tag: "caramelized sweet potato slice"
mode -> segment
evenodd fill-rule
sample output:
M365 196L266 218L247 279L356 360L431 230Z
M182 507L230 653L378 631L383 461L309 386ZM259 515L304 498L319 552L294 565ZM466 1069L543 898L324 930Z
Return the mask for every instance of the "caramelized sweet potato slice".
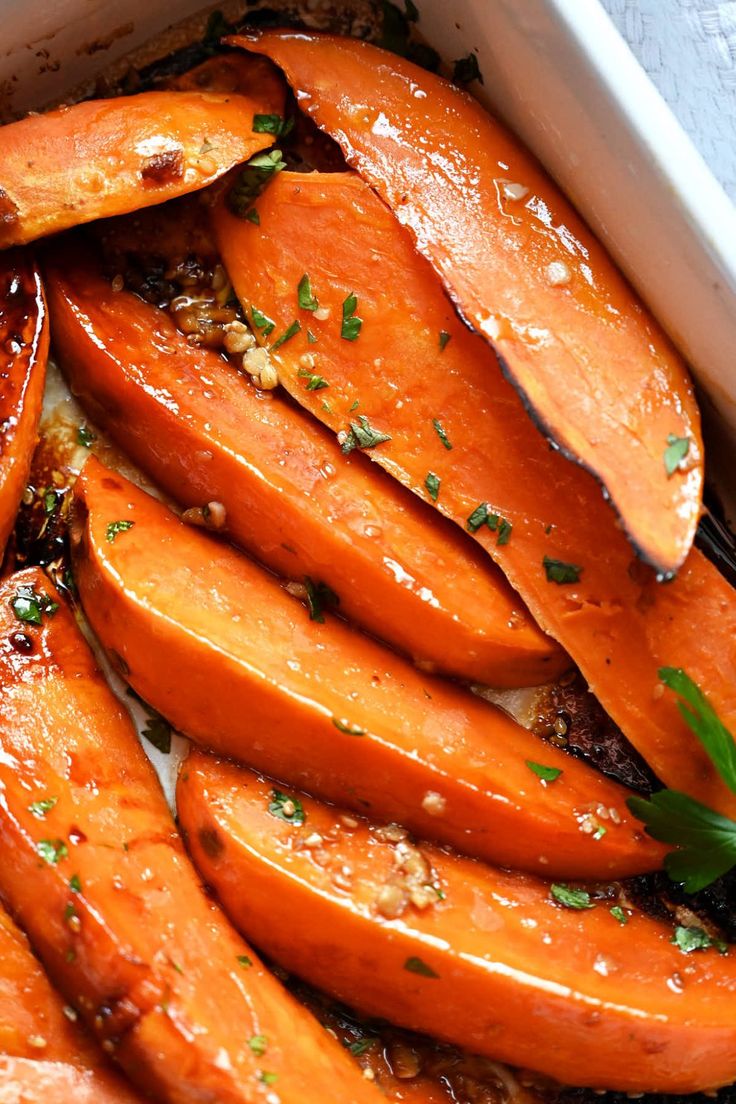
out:
M0 128L0 248L22 243L99 218L122 214L203 188L234 166L273 143L273 135L253 132L254 116L271 107L271 101L228 93L185 91L160 91L109 100L93 100L27 118Z
M220 204L215 213L215 226L225 265L241 300L272 317L279 332L295 318L294 289L306 268L313 292L330 317L308 323L318 341L309 346L302 332L277 350L280 380L300 402L344 438L350 423L360 427L352 410L356 399L370 426L390 437L368 451L374 460L424 498L428 471L439 479L438 510L473 532L515 586L542 628L558 640L577 663L600 702L664 783L734 816L736 802L658 679L660 666L682 666L701 687L732 731L736 731L736 605L732 588L699 551L693 550L675 580L665 585L635 555L590 475L552 451L531 425L513 388L504 380L492 352L455 317L432 272L386 207L356 175L281 174L259 199L260 227L234 217ZM326 412L298 375L299 358L307 348L316 354L316 370L330 383L330 410ZM341 338L341 305L354 290L363 324L356 341ZM501 538L502 518L510 527Z
M360 457L343 457L335 440L308 415L276 395L256 391L236 368L212 351L189 344L165 312L124 291L114 292L90 258L81 259L77 248L72 264L68 250L59 251L46 271L57 353L71 387L92 417L163 488L186 507L200 507L213 500L226 507L226 534L269 566L289 578L330 584L345 615L424 663L459 676L497 686L533 685L554 678L569 661L537 628L501 575L462 535Z
M694 540L701 505L703 454L698 411L686 367L662 331L567 200L526 149L468 95L440 77L362 41L304 32L275 31L227 40L267 56L282 67L302 109L340 144L348 162L382 195L439 275L466 320L490 343L541 429L569 456L578 460L602 481L632 541L643 557L664 574L680 569ZM669 450L674 439L688 452L681 466Z
M76 580L85 611L96 634L132 687L181 731L201 743L331 799L406 824L424 834L507 864L570 874L610 876L659 866L661 851L625 812L626 790L570 757L545 745L498 710L457 687L418 672L406 662L333 618L326 624L309 621L306 611L259 567L202 532L182 524L165 506L90 458L75 487L73 536ZM591 809L616 807L619 823L597 840L590 830ZM553 786L543 786L526 762L540 756L563 772Z
M34 1104L43 1086L47 1084L50 1094L45 1100L65 1104L76 1096L64 1096L63 1091L78 1087L88 1093L82 1099L94 1099L107 1104L133 1104L139 1097L113 1072L76 1022L76 1011L70 1007L65 1008L59 995L54 991L29 947L27 940L4 911L0 909L0 1104L15 1099L11 1094L11 1086L15 1086L18 1101Z
M631 1091L691 1092L716 1088L736 1078L736 957L711 950L687 957L672 941L672 928L636 912L617 919L604 895L575 909L558 904L549 885L533 877L493 869L430 846L418 845L332 807L300 796L295 816L275 816L273 783L243 769L195 750L183 765L177 792L179 815L194 861L237 927L283 966L365 1011L494 1057L534 1069L567 1084Z
M144 1093L171 1104L199 1101L238 1104L262 1101L273 1083L281 1100L293 1104L336 1098L358 1104L375 1100L375 1090L364 1081L341 1050L262 967L203 892L186 857L154 773L136 739L131 721L106 685L73 618L41 572L33 568L0 583L0 845L5 859L0 866L0 896L18 919L55 984Z
M234 93L251 98L259 103L259 114L283 116L286 93L286 85L282 74L269 59L255 55L233 52L215 56L165 82L165 88L181 91L192 91L222 93Z
M43 397L49 340L47 317L39 273L30 260L13 250L0 256L0 562L8 538L13 528L16 513L29 473Z

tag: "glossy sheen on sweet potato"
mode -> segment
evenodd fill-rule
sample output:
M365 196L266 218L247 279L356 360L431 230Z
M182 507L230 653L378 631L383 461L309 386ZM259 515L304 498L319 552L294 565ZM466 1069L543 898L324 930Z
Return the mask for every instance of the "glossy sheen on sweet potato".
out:
M18 1101L41 1099L40 1090L47 1082L52 1100L64 1104L73 1097L62 1096L62 1088L83 1087L89 1095L81 1099L96 1099L107 1104L132 1104L140 1098L110 1069L103 1057L70 1016L75 1017L74 1008L65 1009L61 998L53 989L29 947L27 940L4 911L0 909L0 1102L13 1099L10 1086L15 1086Z
M625 809L626 790L581 763L542 743L495 708L459 688L416 671L408 663L334 619L323 625L309 621L305 610L259 567L200 531L184 525L160 503L91 458L75 486L73 534L75 577L85 611L94 631L135 690L193 740L331 799L407 825L419 832L510 865L572 874L610 876L658 866L662 851L639 831ZM590 812L600 805L617 808L622 821L597 840L589 831ZM525 762L539 759L564 771L553 786L543 786ZM109 525L117 521L134 524L109 540Z
M506 545L484 524L474 534L500 566L540 624L575 660L598 699L663 782L734 815L736 802L659 681L660 666L682 666L703 689L731 731L736 731L736 605L732 588L699 551L693 550L674 582L659 584L653 571L638 561L592 477L554 452L532 427L513 388L504 380L492 352L455 317L431 270L383 203L354 175L281 174L258 200L261 227L230 216L220 205L214 221L224 261L237 293L285 327L294 318L294 287L307 268L313 290L331 317L308 322L318 341L309 347L302 332L277 351L280 379L293 395L334 431L346 431L355 399L372 426L392 437L367 453L411 489L426 498L425 478L431 470L441 479L437 507L463 527L480 503L513 525ZM316 368L330 383L330 412L324 410L298 377L298 359L308 347L316 355ZM357 314L365 320L354 342L340 338L342 302L353 289L358 297ZM545 556L578 569L578 582L557 583L546 578ZM439 424L453 448L443 447L434 421ZM439 330L450 335L443 352L439 351ZM399 310L394 289L401 286Z
M594 236L529 152L469 96L440 77L362 41L299 32L277 31L228 41L266 55L283 68L303 111L340 143L347 160L382 195L441 278L465 319L492 345L539 426L565 451L598 476L607 490L635 547L661 572L672 573L682 565L693 542L701 506L703 455L698 409L684 363ZM669 435L689 440L686 469L668 476L663 459ZM522 198L509 198L508 187L522 187Z
M96 219L126 213L202 188L273 142L272 135L252 132L254 115L268 109L270 102L235 94L187 91L161 91L108 100L93 100L30 117L0 128L0 248L22 243Z
M226 506L226 535L286 578L327 582L340 598L340 612L417 659L455 675L497 686L535 685L555 677L569 661L538 629L500 573L467 539L359 456L344 457L333 437L308 415L276 395L255 390L242 373L214 352L189 344L165 312L124 291L114 292L91 258L82 258L68 247L46 269L57 354L71 387L91 416L163 488L185 507L197 507L214 500Z
M0 255L0 562L8 538L13 528L16 512L28 478L42 404L49 340L47 315L39 273L30 259L14 250Z
M41 626L16 620L12 604L20 586L32 587L44 604L60 600L41 572L31 568L0 584L0 844L5 860L0 866L0 897L18 918L54 983L143 1092L169 1104L216 1101L228 1104L262 1101L266 1091L263 1073L274 1074L280 1100L294 1104L326 1099L330 1091L349 1102L368 1104L375 1095L342 1052L264 969L203 892L183 850L154 772L138 743L131 721L106 685L70 612L63 608L42 615ZM254 1036L266 1036L265 1050L248 1044Z
M559 906L551 896L549 885L529 876L496 870L429 846L388 840L374 824L342 816L338 809L301 797L305 822L297 826L269 813L273 784L244 769L194 750L182 767L177 794L179 815L194 861L238 928L283 966L362 1010L572 1084L630 1091L692 1092L729 1083L736 1077L736 957L712 950L687 956L672 941L672 927L635 912L624 925L610 913L606 899L580 911ZM423 879L440 890L442 897L422 908L408 902L408 887ZM387 919L382 903L392 889L405 904Z

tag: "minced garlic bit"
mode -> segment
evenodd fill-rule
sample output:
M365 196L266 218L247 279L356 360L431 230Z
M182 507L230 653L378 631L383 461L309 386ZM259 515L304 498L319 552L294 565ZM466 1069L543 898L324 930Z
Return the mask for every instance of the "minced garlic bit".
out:
M529 193L529 188L521 183L515 182L503 182L503 189L504 198L514 201L519 201L525 198Z
M278 386L278 373L271 360L268 350L262 347L255 347L246 351L243 357L243 368L250 375L257 386L265 390L272 390Z
M305 369L314 369L316 362L316 357L311 353L305 353L300 356L299 361L300 366Z
M399 917L406 907L407 897L401 885L390 883L381 887L375 901L376 910L387 919L395 919Z
M207 528L216 531L222 530L226 526L227 514L224 504L217 501L210 501L202 507L193 507L184 511L181 516L181 520L190 525Z
M445 812L447 803L445 798L440 794L434 791L427 791L422 801L422 809L431 816L442 816Z
M255 338L244 323L236 320L225 325L224 330L225 335L224 340L224 347L227 352L231 354L241 354L254 347L256 343Z
M552 286L563 286L569 283L572 277L570 269L566 263L561 261L555 261L546 266L545 275L548 283Z
M43 1049L47 1046L47 1042L46 1038L40 1035L34 1035L29 1036L27 1040L29 1046L35 1049Z
M329 319L331 311L329 307L320 307L312 313L314 317L317 321L325 321Z

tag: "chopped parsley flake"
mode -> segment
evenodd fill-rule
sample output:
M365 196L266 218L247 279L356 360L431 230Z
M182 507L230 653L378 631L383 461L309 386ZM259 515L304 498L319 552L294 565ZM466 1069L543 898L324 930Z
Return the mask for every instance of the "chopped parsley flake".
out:
M248 968L252 967L253 963L251 958L247 955L237 955L236 959L239 965L244 968Z
M294 320L284 333L271 345L271 351L275 351L287 342L292 339L295 335L301 331L301 324L298 320Z
M611 907L610 912L611 916L623 926L628 923L628 916L623 908L619 905Z
M451 339L451 334L446 331L440 331L439 338L439 348L441 352L445 349L448 343Z
M252 130L256 133L266 133L271 134L277 137L289 135L294 125L293 119L286 120L277 114L254 114Z
M688 954L696 951L705 950L715 947L722 953L726 953L728 947L722 940L713 940L706 931L697 926L677 926L671 942L679 948L683 953Z
M320 623L325 623L324 610L328 607L337 607L340 603L339 596L327 584L320 582L315 583L310 577L306 576L305 581L307 596L307 602L310 620Z
M275 322L256 307L251 304L251 315L253 326L261 332L263 337L269 336L275 328Z
M306 272L301 278L298 285L298 304L301 309L309 311L316 311L319 306L318 300L313 294L309 276Z
M109 543L113 543L119 534L129 530L136 524L130 520L118 520L108 524L106 530L106 538Z
M333 725L341 732L353 736L362 736L367 734L367 730L357 725L350 724L347 720L334 717L332 719Z
M227 194L226 201L229 211L238 217L247 217L253 203L273 177L287 166L279 149L265 153L261 153L253 157L244 165Z
M264 1071L259 1071L258 1077L261 1082L266 1085L272 1085L276 1083L278 1079L278 1074L276 1073Z
M560 768L549 767L530 760L526 760L526 765L541 781L550 783L555 782L564 771Z
M257 1056L262 1056L266 1053L268 1046L267 1037L264 1035L252 1035L248 1041L248 1045L252 1052Z
M251 207L245 214L243 217L248 221L260 227L260 216L258 211L255 207Z
M569 887L563 884L552 884L551 889L552 897L560 904L567 908L575 910L583 910L595 907L588 892L582 889Z
M560 560L549 557L545 555L543 559L543 565L548 583L553 582L559 585L577 583L583 570L582 566L564 562Z
M307 391L315 391L329 387L329 383L321 375L312 373L305 369L298 370L298 376L307 379L306 388Z
M55 865L68 856L68 848L62 839L48 840L40 840L36 846L37 852L44 861L50 865Z
M32 815L38 819L43 819L48 812L54 808L58 801L58 797L53 796L31 803L28 808Z
M513 526L511 522L504 518L501 518L498 529L497 546L504 546L508 544L512 533Z
M78 875L74 873L69 881L69 888L73 893L78 894L82 892L82 886L81 881Z
M425 487L432 500L436 502L439 494L441 483L441 479L436 473L429 471L425 479Z
M355 314L358 301L355 293L350 293L343 302L342 307L342 314L341 337L346 340L355 341L358 337L362 328L363 320Z
M44 614L49 617L53 616L59 608L58 604L44 594L40 594L29 584L19 586L10 604L16 618L22 622L38 625L42 624Z
M341 446L343 454L348 454L356 448L365 449L373 448L380 444L392 440L391 436L380 431L371 426L366 416L360 414L356 422L351 422Z
M83 424L78 427L77 438L78 445L88 448L90 448L96 439L96 434L89 429L87 425Z
M427 964L420 958L416 956L409 956L404 963L404 969L415 974L428 978L435 979L441 977L432 967Z
M378 1043L378 1038L374 1037L368 1037L346 1044L348 1050L353 1056L358 1057L362 1055Z
M664 464L666 472L668 478L672 477L676 471L680 469L681 463L688 454L691 442L689 438L685 437L679 437L673 434L669 434L667 438L667 446L664 452Z
M309 344L313 344L317 342L317 338L315 334L311 330L307 330L307 341Z
M305 822L306 816L303 806L299 799L273 788L271 795L271 800L268 807L268 812L275 817L291 824L299 826Z
M44 512L47 517L52 515L55 512L57 505L63 497L50 487L43 493L43 500Z
M433 419L433 426L443 445L448 450L452 450L453 446L448 437L441 423L438 419Z

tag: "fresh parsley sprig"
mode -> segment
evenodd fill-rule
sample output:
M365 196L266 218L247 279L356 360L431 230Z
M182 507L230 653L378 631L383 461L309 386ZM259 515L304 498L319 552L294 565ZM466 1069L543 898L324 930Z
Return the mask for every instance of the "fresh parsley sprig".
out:
M682 884L687 893L696 893L736 866L736 822L718 813L686 794L665 788L648 798L630 797L627 803L632 813L645 823L647 831L653 838L677 847L665 857L665 869L672 880ZM666 667L659 670L659 678L679 696L678 708L685 721L698 738L726 785L736 793L736 745L733 737L723 724L703 692L683 669Z

